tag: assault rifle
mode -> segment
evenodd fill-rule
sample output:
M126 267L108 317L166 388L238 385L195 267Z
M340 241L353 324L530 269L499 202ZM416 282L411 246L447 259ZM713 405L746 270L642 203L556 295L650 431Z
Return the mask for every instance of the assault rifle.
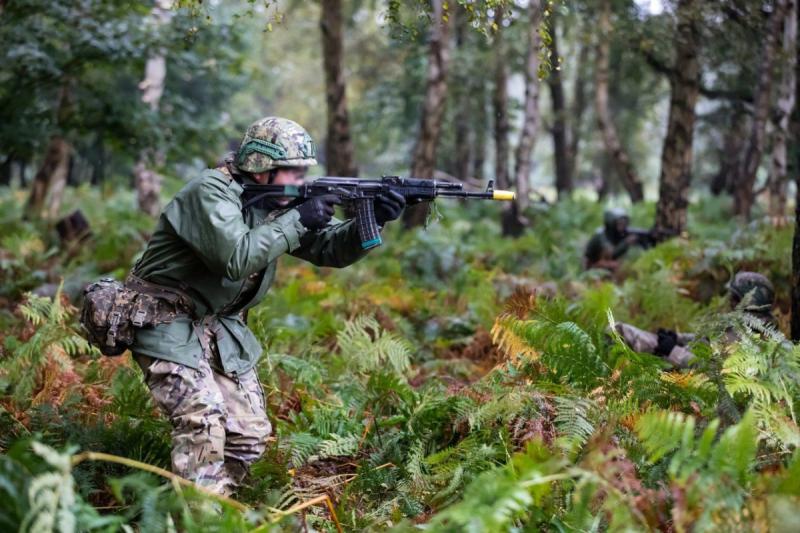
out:
M636 235L638 244L643 248L650 248L670 238L676 237L680 234L674 230L651 228L653 229L628 228L626 232L630 235Z
M264 200L279 198L296 198L286 207L293 207L310 198L331 194L337 194L346 206L353 207L362 248L368 249L381 245L382 241L374 212L374 200L377 195L391 190L402 195L408 204L412 205L425 201L431 201L438 197L455 198L470 198L509 201L515 198L514 191L494 190L493 180L489 182L485 191L465 191L461 183L437 180L406 178L395 176L385 176L379 179L363 179L347 177L323 177L299 186L293 186L258 184L243 184L243 210Z

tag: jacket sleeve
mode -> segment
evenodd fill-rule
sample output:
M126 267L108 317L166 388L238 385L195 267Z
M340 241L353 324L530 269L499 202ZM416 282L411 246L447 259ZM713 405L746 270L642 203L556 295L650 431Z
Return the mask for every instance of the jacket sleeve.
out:
M251 229L244 221L241 211L241 204L237 194L229 189L228 184L214 178L204 177L189 186L165 207L164 215L179 237L194 251L211 271L234 280L240 280L264 268L282 254L296 250L300 247L300 240L307 231L299 221L299 213L292 209L274 220Z
M331 222L326 228L318 231L308 232L300 238L300 247L290 252L292 255L310 262L318 266L329 267L344 267L354 263L366 255L368 251L362 249L356 225L354 219L343 222L333 218Z

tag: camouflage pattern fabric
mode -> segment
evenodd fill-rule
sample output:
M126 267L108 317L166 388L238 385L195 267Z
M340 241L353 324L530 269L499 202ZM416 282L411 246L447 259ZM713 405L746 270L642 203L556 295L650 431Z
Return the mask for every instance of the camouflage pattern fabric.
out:
M139 354L133 356L144 372L145 380L157 404L172 424L172 472L220 494L229 495L242 482L251 464L261 456L266 446L266 440L272 429L266 414L264 394L254 368L240 375L230 375L213 369L218 366L214 339L207 335L206 349L196 370L184 365Z
M643 330L629 324L623 323L616 323L616 330L628 346L636 352L655 354L658 343L658 336L654 333ZM665 359L677 368L686 368L694 357L694 355L685 345L694 340L693 334L678 334L678 343L671 351Z
M307 166L316 165L316 148L312 139L303 127L293 121L278 117L266 117L250 125L243 139L237 154L236 164L239 169L246 172L257 173L264 172L278 167Z

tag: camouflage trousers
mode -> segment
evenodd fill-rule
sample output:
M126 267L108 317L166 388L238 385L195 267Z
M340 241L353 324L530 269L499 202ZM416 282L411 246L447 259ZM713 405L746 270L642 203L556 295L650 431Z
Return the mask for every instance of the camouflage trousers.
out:
M240 375L231 376L213 369L207 353L197 369L135 353L135 359L144 372L145 381L151 391L156 403L172 424L172 472L220 494L229 495L243 480L251 465L262 455L272 428L266 414L264 394L254 369Z

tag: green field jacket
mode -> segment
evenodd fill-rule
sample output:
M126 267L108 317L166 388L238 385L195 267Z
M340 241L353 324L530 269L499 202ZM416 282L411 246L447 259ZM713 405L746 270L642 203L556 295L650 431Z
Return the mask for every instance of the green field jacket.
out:
M164 209L142 257L131 272L146 281L180 289L189 294L201 319L179 318L172 322L137 330L131 351L197 368L202 354L201 336L204 328L209 328L216 338L223 370L228 373L243 373L255 366L263 348L244 322L243 312L262 301L274 279L277 259L286 252L319 266L345 267L364 256L354 221L341 222L335 219L323 230L309 231L300 222L296 208L279 213L250 208L242 214L242 186L223 172L209 169L187 184Z

